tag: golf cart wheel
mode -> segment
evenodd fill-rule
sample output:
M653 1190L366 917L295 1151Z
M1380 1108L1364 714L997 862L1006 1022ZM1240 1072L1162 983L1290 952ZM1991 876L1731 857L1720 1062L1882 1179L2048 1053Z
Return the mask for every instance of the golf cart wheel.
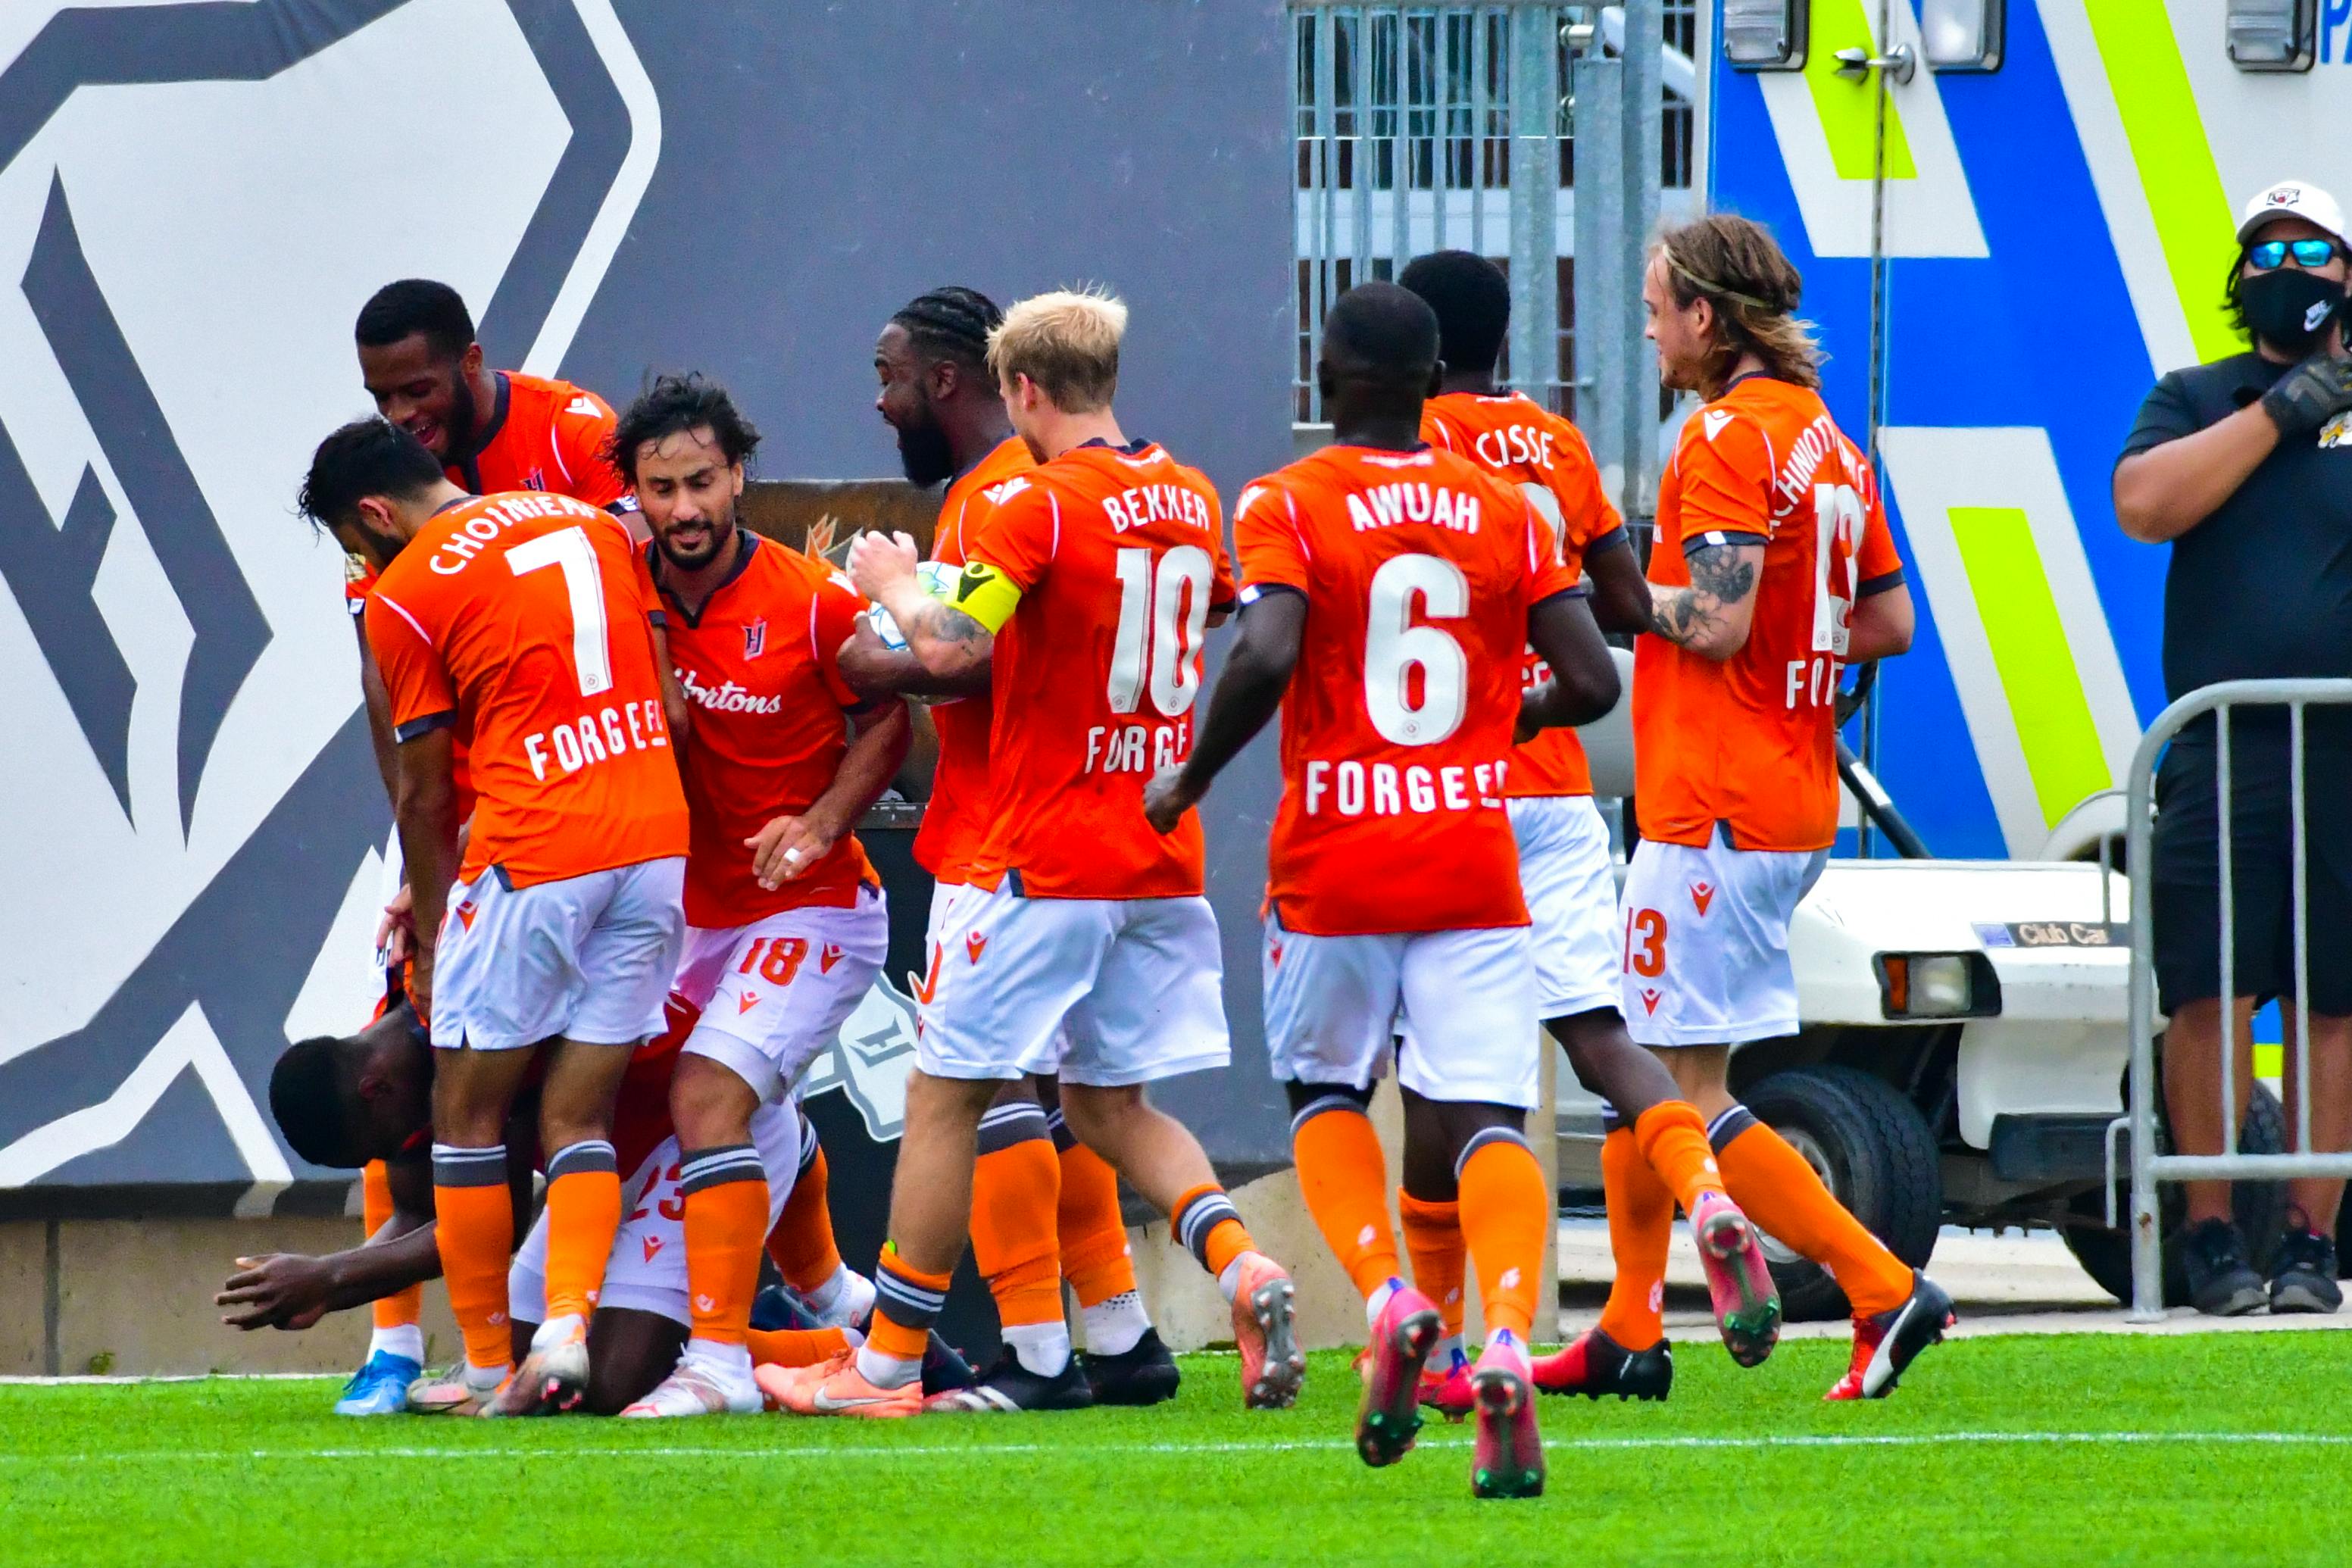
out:
M1914 1105L1885 1081L1853 1068L1828 1065L1786 1070L1765 1078L1742 1097L1748 1109L1798 1150L1841 1203L1906 1264L1923 1268L1932 1253L1942 1217L1943 1197L1939 1155L1933 1136ZM1789 1321L1825 1321L1845 1316L1851 1310L1844 1293L1826 1269L1767 1237L1766 1252Z
M2063 1242L2095 1284L2127 1306L2132 1297L2131 1250L2128 1228L2105 1226L2105 1202L2095 1186L2069 1201L2069 1213L2082 1222L2063 1227ZM2264 1272L2284 1226L2286 1199L2284 1183L2239 1182L2232 1185L2232 1213L2254 1268ZM2185 1194L2178 1183L2160 1183L2158 1187L2159 1226L2163 1240L2163 1295L2166 1307L2187 1306L2189 1298L2175 1243L2185 1215ZM2238 1142L2242 1153L2273 1153L2285 1151L2286 1134L2283 1107L2270 1090L2258 1082L2247 1107ZM2117 1158L2125 1163L2118 1173L2116 1213L2129 1215L2128 1143L2118 1138ZM2158 1145L2160 1152L2171 1152L2168 1121L2160 1096L2158 1104Z

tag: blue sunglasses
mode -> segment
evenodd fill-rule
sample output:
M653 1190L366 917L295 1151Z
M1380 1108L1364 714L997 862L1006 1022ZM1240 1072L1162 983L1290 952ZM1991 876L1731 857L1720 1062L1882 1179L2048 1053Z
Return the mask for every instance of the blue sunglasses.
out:
M2334 241L2323 238L2305 238L2292 241L2275 240L2256 243L2246 251L2248 261L2257 271L2267 271L2279 268L2291 253L2298 268L2310 271L2325 266L2338 253Z

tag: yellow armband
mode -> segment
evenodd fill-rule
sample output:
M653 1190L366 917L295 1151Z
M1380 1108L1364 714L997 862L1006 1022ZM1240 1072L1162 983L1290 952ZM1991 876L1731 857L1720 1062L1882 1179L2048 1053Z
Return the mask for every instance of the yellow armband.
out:
M1017 608L1023 590L998 568L981 562L967 562L946 596L946 604L978 622L992 635L1000 631Z

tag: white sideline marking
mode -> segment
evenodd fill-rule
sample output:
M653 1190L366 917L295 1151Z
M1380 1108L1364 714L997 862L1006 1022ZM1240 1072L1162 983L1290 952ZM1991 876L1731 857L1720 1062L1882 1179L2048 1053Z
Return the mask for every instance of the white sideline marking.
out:
M403 1447L358 1448L121 1451L62 1455L0 1453L0 1462L83 1463L285 1460L594 1458L813 1459L970 1458L995 1455L1180 1456L1294 1451L1353 1451L1353 1442L1336 1438L1264 1442L961 1445L773 1448L704 1446L525 1448L482 1447ZM1673 1449L1875 1448L1965 1445L2086 1446L2144 1444L2352 1447L2352 1433L2237 1432L2041 1432L1965 1431L1948 1433L1791 1435L1750 1436L1669 1436L1549 1442L1549 1452ZM1465 1438L1423 1441L1421 1448L1468 1448L1473 1443Z

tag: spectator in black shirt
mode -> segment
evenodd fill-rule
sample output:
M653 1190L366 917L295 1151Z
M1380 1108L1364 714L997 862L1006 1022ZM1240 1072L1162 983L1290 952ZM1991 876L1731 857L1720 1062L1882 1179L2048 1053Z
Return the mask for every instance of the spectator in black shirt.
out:
M2217 680L2352 675L2352 363L2345 345L2346 279L2352 268L2338 204L2314 185L2291 181L2260 194L2245 208L2225 298L2252 352L2164 375L2147 399L2114 473L2115 509L2125 533L2146 543L2170 543L2162 658L2168 696L2175 699ZM2294 1039L2289 738L2285 709L2239 709L2231 721L2236 1106L2246 1107L2252 1088L2250 1016L2262 1000L2279 997L2288 1017L2287 1128L2296 1128L2294 1051L2310 1052L2312 1149L2352 1149L2352 710L2312 709L2305 736L2310 1038ZM2153 865L2148 870L2159 1003L2167 1014L2163 1085L2177 1151L2221 1152L2218 750L2210 717L2176 739L2158 770ZM2333 1311L2341 1304L2333 1237L2345 1182L2302 1177L2290 1183L2288 1223L2267 1283L2250 1265L2226 1182L2189 1182L2182 1258L2195 1306L2206 1313Z

